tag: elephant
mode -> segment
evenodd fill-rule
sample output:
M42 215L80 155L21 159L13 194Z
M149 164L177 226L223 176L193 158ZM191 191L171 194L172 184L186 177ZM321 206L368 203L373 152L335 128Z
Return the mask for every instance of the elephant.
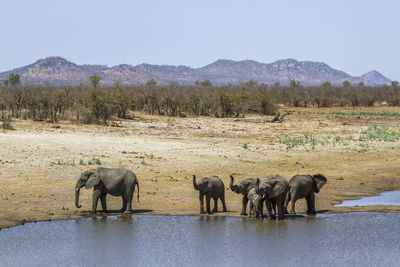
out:
M315 193L318 193L328 180L324 175L320 174L316 174L314 175L296 175L291 178L289 182L289 190L287 193L285 201L285 209L287 214L287 209L289 201L291 201L291 209L290 214L295 215L295 204L298 199L302 198L306 198L307 204L307 214L316 214L315 207Z
M220 178L216 176L210 177L205 177L200 181L196 181L196 177L197 176L193 175L193 183L194 189L199 191L200 214L205 214L203 204L204 196L206 196L206 205L207 213L211 214L213 212L218 212L218 197L221 201L223 206L223 212L226 212L227 210L225 203L225 188L224 184ZM214 200L214 208L211 213L210 206L210 200L212 197Z
M248 201L248 194L251 189L255 187L256 182L256 178L248 178L238 182L237 184L234 184L234 178L231 174L230 176L230 180L231 178L230 185L230 189L234 192L238 194L242 194L243 195L242 202L242 210L240 215L247 215L246 213L246 209Z
M275 206L277 207L278 215L278 219L284 219L284 203L286 195L289 190L289 184L285 178L279 175L273 175L275 176L270 176L262 178L257 178L256 183L255 190L257 194L261 196L265 195L264 199L265 199L266 208L267 212L267 217L273 220L276 216L276 211L275 214L272 214L272 210L275 210Z
M247 198L250 202L249 216L251 219L252 213L253 213L255 217L259 217L263 218L263 206L264 196L261 196L256 193L255 188L252 188L249 192L247 196Z
M79 196L80 190L84 185L87 190L94 187L92 197L92 208L91 213L95 213L96 211L98 201L100 197L103 212L107 212L106 197L107 193L113 196L122 196L123 205L120 211L127 214L132 212L132 200L135 187L137 185L137 200L139 203L139 186L138 179L135 174L130 170L123 168L114 169L110 168L99 167L99 168L87 170L81 174L77 181L75 188L75 204L77 208L82 208L79 204Z

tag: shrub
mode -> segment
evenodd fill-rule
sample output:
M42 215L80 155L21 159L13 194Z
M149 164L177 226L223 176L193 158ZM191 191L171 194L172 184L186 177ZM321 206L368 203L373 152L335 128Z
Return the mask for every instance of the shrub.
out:
M14 130L14 129L11 123L11 120L6 118L3 118L2 121L2 128L5 130Z

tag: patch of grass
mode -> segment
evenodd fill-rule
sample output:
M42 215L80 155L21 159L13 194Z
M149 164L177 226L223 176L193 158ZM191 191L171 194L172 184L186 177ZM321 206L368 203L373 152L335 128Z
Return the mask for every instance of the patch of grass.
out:
M329 144L329 142L327 138L318 138L309 134L304 134L304 136L292 137L286 137L279 140L280 144L285 144L287 150L294 148L298 146L307 146L307 145L313 149L314 149L316 145L324 145Z
M343 116L347 114L345 112L333 111L334 112L330 112L327 114L339 116Z
M96 158L92 158L92 159L88 161L88 165L100 165L102 164L100 159Z
M248 149L248 143L244 143L242 146L243 149Z
M142 157L141 164L146 165L145 159L143 158Z
M323 112L319 111L317 112L306 112L307 114L326 115L344 116L348 115L349 116L373 116L385 118L393 118L399 120L400 120L400 113L396 112L367 112L363 111L357 112L347 112L349 113L337 111L327 112Z
M359 138L360 141L371 140L377 141L394 142L399 140L400 136L400 134L398 130L387 127L389 126L383 125L379 126L377 125L373 125L369 127L368 128L368 129L362 131Z
M329 143L333 145L334 146L338 145L347 146L351 143L349 142L355 141L355 138L353 136L349 136L345 137L336 136L332 138L328 137Z
M396 119L400 119L400 113L394 112L366 112L360 111L362 112L352 112L351 115L371 116L391 117L395 117Z
M378 125L373 125L362 131L358 137L350 136L342 137L340 136L316 137L308 134L304 134L304 136L288 137L283 138L279 140L279 143L286 145L286 150L288 150L301 146L314 149L318 145L323 146L327 145L338 146L336 145L344 146L348 146L352 143L359 142L360 147L364 150L368 150L374 147L367 143L369 141L394 142L400 140L400 131L397 129L391 128L385 125L377 126Z
M75 159L74 159L70 161L66 161L62 159L57 159L57 161L55 162L50 162L50 165L53 166L57 165L60 166L73 166L77 165L75 163Z

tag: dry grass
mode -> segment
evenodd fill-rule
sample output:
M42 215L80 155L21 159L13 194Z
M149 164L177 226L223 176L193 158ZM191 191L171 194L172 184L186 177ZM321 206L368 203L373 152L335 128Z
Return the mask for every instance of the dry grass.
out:
M346 199L400 188L399 172L400 145L398 139L400 121L391 116L374 115L380 113L400 113L399 108L387 107L373 107L369 108L346 109L332 108L320 109L292 108L293 114L286 117L283 123L265 123L270 117L251 115L241 118L188 117L184 118L159 116L136 113L134 120L122 120L121 127L113 127L94 125L78 125L60 121L59 128L50 123L16 120L13 124L16 131L0 131L0 227L20 224L23 220L32 221L47 219L64 219L85 216L90 209L91 192L85 189L81 193L82 210L75 209L73 187L81 171L99 166L112 167L126 167L133 170L139 177L141 192L141 203L133 203L134 209L151 209L150 214L197 214L199 210L197 194L192 187L191 179L192 173L199 176L220 175L228 188L229 174L233 174L239 179L250 177L259 177L277 173L289 178L295 174L322 173L328 177L328 183L317 197L317 210L341 211L366 210L400 211L397 207L353 208L336 208L332 205ZM239 196L228 190L226 196L229 216L238 216L241 203ZM122 201L118 198L108 197L109 209L119 209ZM305 138L303 144L290 147L283 141L292 138ZM298 210L304 209L304 203L300 200Z

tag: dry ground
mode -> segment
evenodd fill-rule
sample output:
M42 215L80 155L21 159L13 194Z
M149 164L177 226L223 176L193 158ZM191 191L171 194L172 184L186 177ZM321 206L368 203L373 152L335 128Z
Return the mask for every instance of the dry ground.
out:
M360 132L372 125L385 125L400 131L400 117L385 114L400 112L399 108L388 107L356 108L306 108L290 108L295 113L286 117L283 123L267 123L269 117L249 115L244 118L223 118L201 117L173 118L135 113L135 119L122 121L122 127L112 127L93 125L76 125L65 122L55 124L18 120L13 122L14 130L0 130L0 228L16 225L29 221L67 219L87 216L91 206L91 190L81 190L81 210L74 207L74 186L81 171L100 166L129 168L137 174L140 184L140 203L133 201L134 213L195 215L199 213L198 195L192 187L192 174L199 176L218 175L225 182L228 213L219 213L215 215L239 216L242 197L229 191L229 174L233 174L238 180L248 177L260 177L278 173L289 179L292 175L323 173L329 181L317 196L316 210L332 212L363 211L383 211L400 212L400 206L380 206L340 208L332 206L344 200L375 194L383 191L400 189L400 142L370 141L335 142L331 140L351 137L358 138ZM302 136L309 134L321 140L330 140L331 144L303 145L287 150L286 145L278 142L286 137ZM107 196L109 209L120 209L121 198ZM304 213L305 201L299 200L296 211Z

